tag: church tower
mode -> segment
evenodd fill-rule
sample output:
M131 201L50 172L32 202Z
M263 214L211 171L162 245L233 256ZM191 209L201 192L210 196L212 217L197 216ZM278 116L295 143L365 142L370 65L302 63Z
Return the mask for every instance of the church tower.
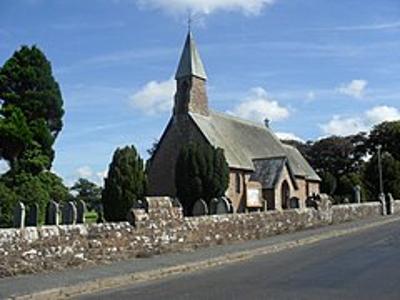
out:
M175 77L177 86L175 97L174 110L174 117L178 117L186 115L190 112L205 115L209 115L206 85L207 76L192 34L190 30L189 30Z

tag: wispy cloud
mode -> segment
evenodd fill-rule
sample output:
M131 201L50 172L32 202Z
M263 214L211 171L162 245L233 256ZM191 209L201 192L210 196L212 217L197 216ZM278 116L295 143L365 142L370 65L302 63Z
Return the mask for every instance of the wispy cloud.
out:
M386 121L391 121L400 120L400 112L398 108L383 105L374 107L366 111L362 115L348 117L336 115L327 123L320 126L324 134L344 136L354 134L363 131L369 131L372 126L380 123Z
M176 89L175 85L175 81L172 77L168 80L159 82L155 81L148 82L148 83L137 91L131 98L131 105L136 108L140 110L144 113L149 115L153 115L171 110L173 102L173 96Z
M263 122L266 118L272 121L277 121L282 120L288 118L290 114L289 109L285 107L280 104L275 100L270 98L270 97L264 89L260 87L251 89L249 94L242 102L237 105L231 110L227 111L227 113L238 116L245 119L248 119L259 122Z
M356 79L347 84L343 84L338 88L337 89L338 93L360 99L364 96L366 88L368 84L368 81L361 79Z
M273 4L276 0L137 0L139 7L160 10L172 15L181 14L186 14L189 12L196 14L207 15L219 11L238 11L243 13L246 15L258 15L265 7Z
M125 24L121 21L106 22L100 23L91 23L79 21L73 21L69 22L57 23L50 25L50 29L51 28L55 30L66 31L87 30L97 30L116 29L124 27Z
M143 62L144 60L157 59L161 57L170 56L175 54L178 52L178 48L173 47L169 48L165 47L153 47L155 48L139 49L123 51L119 51L103 54L96 55L77 62L71 65L65 66L60 67L56 69L56 73L61 74L68 73L72 71L81 69L90 66L103 67L107 67L112 65L129 63L137 61Z
M400 28L400 21L396 21L392 22L382 23L368 24L360 25L340 26L328 28L322 28L316 30L337 31L373 31L378 30L395 29Z

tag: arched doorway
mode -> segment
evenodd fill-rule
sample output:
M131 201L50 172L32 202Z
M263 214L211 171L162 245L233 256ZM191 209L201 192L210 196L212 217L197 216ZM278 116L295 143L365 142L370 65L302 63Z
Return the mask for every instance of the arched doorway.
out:
M290 188L288 183L286 180L282 183L281 188L281 199L282 209L287 209L289 208L290 192Z

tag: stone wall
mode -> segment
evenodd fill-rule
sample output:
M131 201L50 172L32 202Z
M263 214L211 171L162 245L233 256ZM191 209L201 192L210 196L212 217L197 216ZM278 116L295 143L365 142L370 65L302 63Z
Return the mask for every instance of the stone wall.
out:
M357 220L372 217L376 217L382 215L382 205L378 202L369 202L371 203L355 204L348 204L336 205L332 206L332 223L339 223Z
M400 214L400 200L395 200L393 206L393 214Z
M317 209L312 208L249 213L207 216L188 218L183 217L181 209L178 205L174 206L170 198L147 198L147 209L131 210L131 221L135 226L125 223L110 223L83 225L30 227L23 229L0 229L0 277L11 276L27 273L60 270L70 267L81 267L107 263L114 261L148 256L161 253L192 250L199 247L263 238L276 234L293 231L363 218L373 217L379 215L381 210L380 204L374 203L333 206L327 205L317 205Z

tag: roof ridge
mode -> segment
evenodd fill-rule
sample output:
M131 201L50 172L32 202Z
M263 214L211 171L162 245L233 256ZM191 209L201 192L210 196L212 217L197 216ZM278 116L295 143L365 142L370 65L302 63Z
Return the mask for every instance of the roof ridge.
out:
M264 129L268 129L265 125L260 122L253 121L248 119L245 119L229 113L225 113L213 110L210 110L211 113L224 117L228 119L234 120L245 124L250 125Z

